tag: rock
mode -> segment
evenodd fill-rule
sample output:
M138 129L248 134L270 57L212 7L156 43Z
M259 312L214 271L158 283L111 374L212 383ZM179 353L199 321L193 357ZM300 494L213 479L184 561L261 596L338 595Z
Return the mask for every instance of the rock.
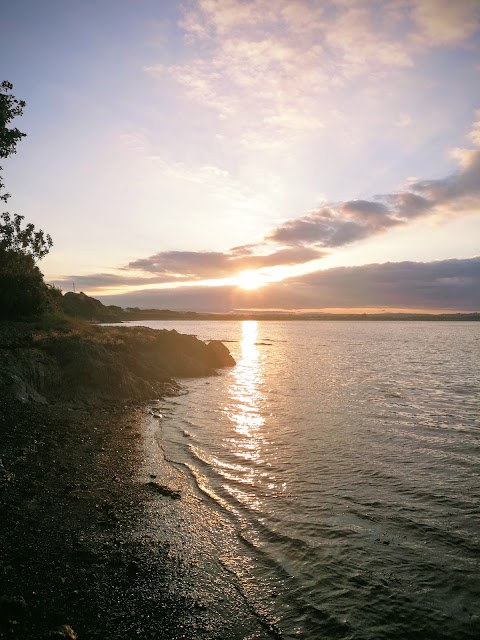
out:
M74 630L68 625L63 625L55 630L50 632L44 636L45 640L49 639L47 640L58 638L64 638L72 640L77 640L78 637Z
M230 352L226 346L222 342L218 340L212 340L207 343L207 345L210 351L214 354L216 362L216 366L222 367L234 366L236 363Z
M134 575L138 574L140 570L140 566L138 562L134 560L133 560L129 562L127 566L127 570L129 574Z
M24 597L14 596L7 596L5 595L0 597L0 620L3 622L12 621L16 621L24 615L26 608L26 603Z
M166 330L155 330L142 327L93 327L89 325L78 331L59 332L47 330L33 334L20 348L4 348L0 341L0 397L5 396L18 400L24 404L58 402L67 403L71 408L89 412L93 406L100 406L108 402L134 403L157 399L165 395L176 395L180 386L171 378L176 377L194 377L215 375L217 368L235 365L234 361L227 348L219 341L211 341L208 345L195 337ZM153 410L155 417L162 419L162 413Z
M180 499L181 495L179 491L173 490L156 482L151 481L146 483L148 487L161 495L175 499Z

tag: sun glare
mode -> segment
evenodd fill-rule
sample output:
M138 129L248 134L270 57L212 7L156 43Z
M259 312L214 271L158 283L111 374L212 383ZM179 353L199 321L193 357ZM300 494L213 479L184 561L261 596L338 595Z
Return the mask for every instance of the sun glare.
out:
M246 271L239 274L236 278L237 286L243 289L249 290L253 290L263 286L265 282L260 275L259 275L254 271Z

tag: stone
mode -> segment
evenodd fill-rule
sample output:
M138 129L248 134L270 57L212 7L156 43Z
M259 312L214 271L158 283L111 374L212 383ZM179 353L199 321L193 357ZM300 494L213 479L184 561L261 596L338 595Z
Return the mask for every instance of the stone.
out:
M218 340L212 340L207 343L207 345L212 354L214 354L215 359L217 367L223 367L234 366L236 363L230 352L226 346L222 342Z

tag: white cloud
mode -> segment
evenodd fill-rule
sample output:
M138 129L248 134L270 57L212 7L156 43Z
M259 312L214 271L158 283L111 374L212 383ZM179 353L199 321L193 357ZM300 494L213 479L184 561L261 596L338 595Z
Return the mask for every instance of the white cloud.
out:
M451 45L465 43L480 27L480 3L476 0L415 0L413 4L412 17L418 29L418 35L428 46Z
M470 140L475 146L480 147L480 108L475 113L476 119L473 124L472 129L468 136Z
M238 0L198 0L189 4L180 23L190 42L198 41L195 51L187 62L169 67L167 72L182 87L188 97L226 117L233 115L244 120L250 129L266 126L279 133L286 131L308 132L322 125L322 111L327 107L325 97L333 90L341 88L350 76L371 74L372 66L404 66L412 63L400 43L390 41L372 29L372 12L366 9L348 9L327 20L322 6L301 0L294 2L283 0L271 3L260 0L245 2ZM157 73L156 65L147 68L150 73Z
M410 115L406 113L400 113L397 118L394 124L398 127L405 127L410 125L412 121L412 119Z
M152 75L172 78L191 101L212 110L225 120L232 118L252 137L260 135L266 128L280 136L294 132L306 135L326 122L337 98L349 83L361 81L364 94L370 91L380 106L383 91L391 86L393 76L385 74L412 68L417 56L424 53L426 48L466 42L478 28L479 0L387 0L380 2L343 0L327 3L304 0L191 0L184 5L179 25L188 42L184 61L170 66L150 65L144 69ZM408 115L401 114L397 126L406 126Z

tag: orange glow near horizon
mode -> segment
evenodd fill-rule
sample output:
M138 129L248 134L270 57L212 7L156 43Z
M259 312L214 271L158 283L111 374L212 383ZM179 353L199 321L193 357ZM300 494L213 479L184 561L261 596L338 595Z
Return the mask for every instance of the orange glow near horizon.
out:
M247 290L254 290L272 283L279 282L289 278L313 272L324 268L320 260L316 260L296 265L281 265L245 271L235 276L205 279L190 279L178 278L178 280L166 282L148 282L150 273L139 272L140 277L145 277L146 284L138 282L134 285L120 283L125 273L118 270L110 274L119 276L119 284L114 285L94 286L90 288L84 288L84 292L88 295L118 295L136 292L174 289L196 287L211 287L234 286ZM50 280L54 281L61 276L51 276Z

